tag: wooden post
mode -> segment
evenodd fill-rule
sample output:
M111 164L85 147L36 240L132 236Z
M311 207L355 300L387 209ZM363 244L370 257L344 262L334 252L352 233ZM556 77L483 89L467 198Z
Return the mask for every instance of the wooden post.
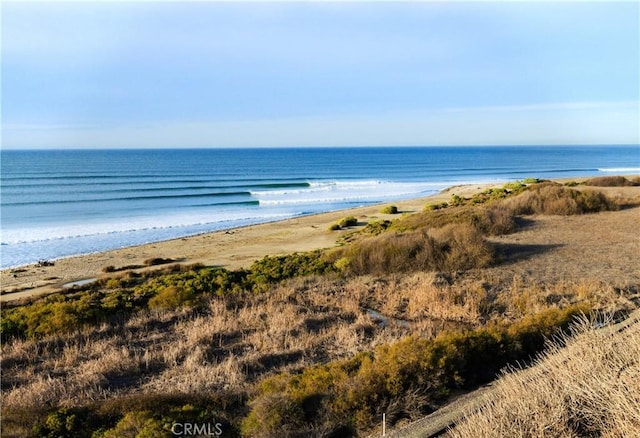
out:
M386 413L383 413L383 429L382 436L385 437L386 435Z

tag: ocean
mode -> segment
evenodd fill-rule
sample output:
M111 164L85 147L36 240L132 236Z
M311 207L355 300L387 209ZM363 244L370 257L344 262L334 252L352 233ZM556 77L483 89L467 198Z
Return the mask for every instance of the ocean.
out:
M328 211L429 195L452 185L516 180L526 178L551 178L638 173L640 169L640 147L636 146L502 147L425 147L228 149L0 151L1 185L1 267L5 268L80 254L101 251L218 230Z

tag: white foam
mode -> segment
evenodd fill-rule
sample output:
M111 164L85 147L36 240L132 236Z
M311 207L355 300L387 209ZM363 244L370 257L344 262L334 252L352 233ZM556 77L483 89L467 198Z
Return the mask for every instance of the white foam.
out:
M99 224L84 228L78 227L75 234L63 235L61 230L54 236L47 236L46 232L53 229L25 230L18 230L11 233L9 240L6 232L3 232L1 267L6 268L29 264L41 259L54 260L63 257L97 252L170 239L235 227L284 219L295 215L297 213L281 212L273 212L250 215L245 212L239 212L219 217L216 222L179 223L137 228L113 227L101 230ZM23 236L31 236L17 241L14 235Z
M365 180L363 181L342 181L312 182L308 188L303 189L264 191L255 191L251 192L252 197L259 200L260 206L307 204L326 204L345 203L349 204L360 201L367 202L381 202L391 199L398 199L424 195L444 188L449 184L441 183L413 182L392 182L376 180Z
M599 168L598 171L603 172L640 172L640 167L621 167L617 168Z
M433 193L457 183L470 183L466 181L426 182L392 182L375 180L353 181L312 181L308 188L295 188L290 190L256 191L251 195L259 204L250 206L206 207L184 208L169 212L154 211L126 217L104 217L87 222L65 222L40 226L16 224L12 226L4 224L2 232L2 256L0 264L3 268L29 264L41 259L52 259L102 251L246 225L279 220L304 214L316 213L350 207L356 204L366 204L418 197Z
M87 224L69 224L50 226L9 229L3 230L2 244L15 244L68 239L123 233L141 232L167 229L182 228L236 221L267 220L289 216L289 214L238 210L240 211L220 213L202 212L191 214L179 214L113 219L107 221L103 220Z

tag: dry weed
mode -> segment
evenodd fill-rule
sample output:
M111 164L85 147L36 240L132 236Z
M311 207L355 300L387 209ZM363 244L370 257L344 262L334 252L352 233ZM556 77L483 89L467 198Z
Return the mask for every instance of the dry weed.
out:
M507 374L500 379L489 403L478 412L469 415L447 434L452 437L477 437L554 436L563 437L586 436L621 437L640 436L640 321L637 314L634 321L625 331L596 330L587 320L582 322L573 338L564 338L555 343L537 362L533 369Z

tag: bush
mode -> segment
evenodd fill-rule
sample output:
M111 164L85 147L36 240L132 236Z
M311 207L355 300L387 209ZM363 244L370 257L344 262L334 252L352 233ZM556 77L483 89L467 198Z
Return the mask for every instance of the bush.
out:
M433 232L428 232L424 229L402 233L387 233L356 242L341 251L337 251L337 258L345 258L349 263L343 262L343 266L347 266L347 272L354 275L373 274L380 274L432 270L450 271L488 266L493 258L492 246L483 239L478 230L469 225L461 224L453 224Z
M203 294L225 295L252 288L245 271L229 271L219 267L161 274L155 273L156 277L146 278L134 273L118 278L103 279L96 282L100 290L85 290L70 294L53 294L39 299L28 305L1 309L0 330L3 337L34 338L56 334L66 333L81 329L85 325L101 323L114 315L132 313L149 307L156 308L174 308L198 304Z
M85 431L86 425L86 418L87 414L84 410L60 408L49 413L43 423L34 426L33 431L37 437L48 438L75 438L90 435Z
M584 184L588 186L611 187L615 187L634 186L638 185L637 182L628 180L628 179L622 176L606 176L604 177L597 177L586 180Z
M391 221L385 220L381 221L376 221L368 223L362 232L374 235L378 235L382 233L388 229L391 225Z
M483 206L474 206L452 207L442 210L426 211L410 215L393 222L389 227L389 230L401 232L415 230L435 228L439 228L451 224L461 224L471 225L476 228L482 233L493 235L498 235L510 233L516 230L515 216L511 208L509 208L502 202L498 202Z
M502 203L497 203L486 207L480 208L471 213L469 223L483 233L494 236L508 234L514 232L516 228L515 216L512 210L508 208Z
M398 214L398 210L397 206L393 205L389 205L384 207L380 210L380 213L385 214Z
M503 190L509 191L513 191L517 192L521 191L527 187L527 184L531 184L532 182L528 179L524 181L530 181L528 182L522 182L518 181L507 183L503 186ZM538 181L533 181L536 182Z
M494 261L494 252L492 247L474 227L466 225L462 225L450 224L440 229L434 230L432 234L436 241L442 242L440 247L444 249L443 254L435 257L441 261L441 266L436 266L437 270L447 271L466 270L488 266Z
M255 437L285 437L291 432L302 427L305 423L305 417L301 404L296 402L292 397L287 394L277 393L267 393L252 404L252 408L250 413L242 423L241 430L244 435Z
M450 198L449 205L454 206L458 206L463 205L466 199L459 196L455 194L452 194Z
M431 211L443 209L448 207L449 204L447 202L444 202L440 203L436 203L434 204L432 203L425 205L424 210L427 211Z
M163 309L176 309L182 307L190 307L195 305L197 301L196 296L193 289L188 289L172 286L161 289L159 293L150 299L147 306L152 309L162 308Z
M340 227L345 228L353 226L357 226L358 222L357 218L353 216L349 216L342 219L338 223Z
M514 214L535 214L568 215L599 212L599 211L616 210L616 205L603 194L599 192L589 191L579 191L561 186L556 185L545 184L536 187L518 196L507 201L507 206L513 210Z
M61 294L54 294L38 300L31 304L2 310L1 326L2 337L36 338L48 335L71 332L80 329L83 325L100 322L106 318L107 314L101 311L100 299L102 295L95 293L84 292L69 296L65 296Z
M327 274L333 272L337 272L331 261L325 258L320 251L306 253L294 253L289 255L277 256L267 256L253 263L250 268L250 272L247 277L254 291L261 291L266 289L269 285L274 284L283 280L302 276Z
M339 224L335 223L337 224L332 224L329 228L330 231L334 231L342 229L342 228Z
M119 421L115 427L105 432L102 436L104 438L157 438L166 437L168 438L174 435L168 430L164 429L162 424L151 412L145 411L129 412Z
M144 265L147 266L152 266L171 263L175 261L174 260L169 258L151 258L144 261Z

